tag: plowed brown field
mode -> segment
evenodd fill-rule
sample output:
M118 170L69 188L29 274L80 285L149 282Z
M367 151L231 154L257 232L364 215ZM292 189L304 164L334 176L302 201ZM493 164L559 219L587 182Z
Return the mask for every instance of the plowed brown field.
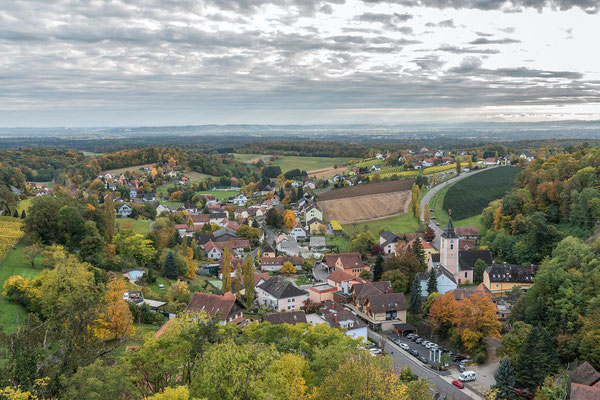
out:
M323 211L325 220L337 220L342 224L366 221L384 218L404 213L409 210L411 198L411 190L405 190L396 192L375 194L322 201L318 201L318 205Z

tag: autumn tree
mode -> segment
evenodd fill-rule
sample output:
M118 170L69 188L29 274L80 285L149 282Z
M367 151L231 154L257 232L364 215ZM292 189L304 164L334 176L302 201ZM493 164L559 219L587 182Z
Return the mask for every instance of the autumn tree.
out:
M236 260L234 264L235 266L235 280L233 289L233 293L238 293L241 291L242 287L242 275L243 277L242 270L242 264L240 260Z
M297 271L296 267L289 261L285 261L280 271L282 274L291 275L296 273Z
M443 334L446 334L455 323L458 313L458 304L452 292L448 292L443 295L437 297L433 303L429 310L429 316L435 328Z
M425 204L423 215L423 220L426 225L428 225L430 222L431 218L429 204L427 204L426 206Z
M127 302L123 299L123 295L127 290L127 286L124 280L120 278L115 277L110 279L107 285L105 296L105 306L100 314L96 325L94 329L94 334L101 340L108 340L116 338L120 338L131 335L133 331L133 319Z
M35 261L37 257L41 252L41 248L40 247L37 243L33 243L33 244L27 246L23 248L23 253L25 260L29 262L31 264L31 268L35 268Z
M378 242L374 235L371 231L366 231L355 236L352 240L350 244L350 250L354 252L359 252L362 256L366 256L370 251L373 246Z
M472 351L476 348L484 337L499 337L501 325L496 314L496 307L489 297L483 294L478 293L469 296L461 300L456 315L456 322L457 329L467 350Z
M297 225L297 220L295 215L293 211L291 210L286 210L283 215L283 221L285 226L289 231Z

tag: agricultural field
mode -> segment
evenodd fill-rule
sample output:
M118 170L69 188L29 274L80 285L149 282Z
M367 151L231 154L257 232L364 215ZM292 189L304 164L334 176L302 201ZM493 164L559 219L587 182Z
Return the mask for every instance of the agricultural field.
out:
M257 154L244 154L234 153L236 154L232 154L233 158L239 161L250 164L255 163L262 159L265 164L272 157L271 155Z
M12 246L14 246L24 234L21 228L22 224L22 220L10 217L0 217L0 261L4 258Z
M200 182L207 179L212 177L213 176L209 175L193 171L189 171L191 172L186 172L183 174L189 178L191 182L195 183Z
M141 217L136 220L132 218L117 218L116 223L121 229L127 228L131 228L134 234L138 234L147 235L150 231L150 224L154 221Z
M348 167L341 167L335 168L331 167L329 168L319 169L317 170L307 171L309 177L319 179L326 178L330 178L336 175L345 175L348 171Z
M343 224L373 220L404 213L408 211L411 199L411 192L407 190L397 192L368 195L357 197L352 197L326 201L319 201L318 204L322 208L325 220L337 220Z
M365 228L373 233L377 238L379 235L379 230L384 229L389 230L395 233L414 233L419 226L419 223L412 213L409 212L395 216L371 221L343 224L344 232L351 236L356 233L364 232Z
M201 194L212 194L216 195L216 199L219 200L226 199L239 193L238 191L230 191L232 190L226 191L219 191L215 190L213 191L200 191L196 193Z
M452 210L453 219L460 220L479 215L486 206L492 201L503 197L513 187L514 179L521 169L511 166L507 166L491 169L471 176L457 182L449 187L443 198L443 210Z
M352 158L346 157L311 157L289 156L282 156L269 165L279 166L284 173L290 170L298 168L298 169L308 171L330 168L337 164L344 164L353 159Z
M133 171L139 172L140 170L145 164L140 165L132 166L122 168L114 169L103 171L103 173L110 173L114 175L119 175L126 172L126 171L135 172Z

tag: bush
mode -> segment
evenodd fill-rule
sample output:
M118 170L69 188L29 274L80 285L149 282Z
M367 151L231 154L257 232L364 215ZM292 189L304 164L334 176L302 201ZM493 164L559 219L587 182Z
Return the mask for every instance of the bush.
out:
M483 351L485 352L478 352L475 356L474 360L477 364L481 365L486 363L487 361L487 352Z

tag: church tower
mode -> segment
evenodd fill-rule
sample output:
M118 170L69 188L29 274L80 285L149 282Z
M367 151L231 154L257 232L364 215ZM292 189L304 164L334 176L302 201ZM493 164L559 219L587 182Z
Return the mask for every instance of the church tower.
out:
M458 275L459 265L458 259L459 249L459 239L455 232L455 230L452 221L451 213L450 212L448 223L441 236L440 243L440 264L456 277Z

